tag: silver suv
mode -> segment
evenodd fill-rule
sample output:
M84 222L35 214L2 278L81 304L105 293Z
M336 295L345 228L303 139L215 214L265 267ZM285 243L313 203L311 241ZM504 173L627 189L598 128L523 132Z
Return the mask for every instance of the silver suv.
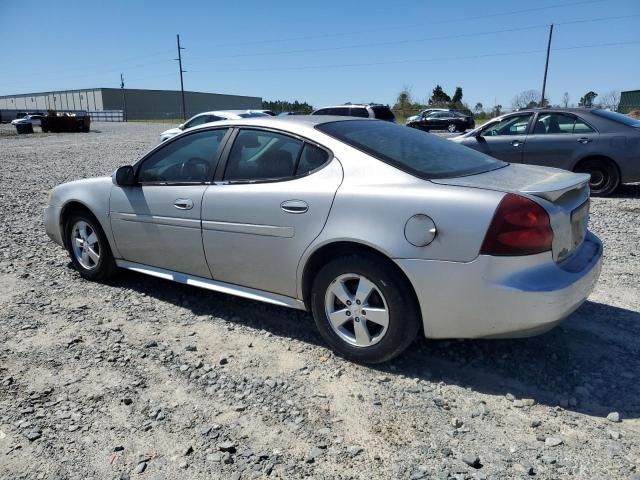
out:
M373 118L386 121L395 122L395 117L388 105L371 103L367 104L355 104L348 103L337 106L324 107L313 112L311 115L323 115L346 116L366 118Z

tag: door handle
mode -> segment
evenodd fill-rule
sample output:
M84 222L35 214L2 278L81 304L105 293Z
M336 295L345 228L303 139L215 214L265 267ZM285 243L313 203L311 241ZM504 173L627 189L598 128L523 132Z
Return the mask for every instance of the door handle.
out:
M281 203L280 208L287 213L298 214L304 213L308 211L308 204L301 200L289 200Z
M592 140L589 138L585 137L582 137L577 139L578 142L584 144L590 143Z
M174 202L174 207L181 210L188 210L192 209L194 205L192 200L190 199L176 199Z
M518 147L521 145L522 145L523 142L519 140L513 140L511 143L512 146L517 148Z

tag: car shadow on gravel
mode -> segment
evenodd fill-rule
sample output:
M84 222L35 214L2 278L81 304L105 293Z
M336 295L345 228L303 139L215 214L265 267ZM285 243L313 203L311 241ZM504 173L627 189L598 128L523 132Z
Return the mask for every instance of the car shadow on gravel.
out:
M400 376L461 386L482 393L501 396L512 394L518 399L533 399L537 403L595 416L605 416L612 411L618 411L623 418L640 418L640 312L588 301L558 327L541 336L511 340L428 340L420 338L401 356L389 363L371 367L388 376ZM111 282L112 287L131 289L162 301L189 309L194 315L220 318L237 325L266 330L273 335L303 341L310 344L325 346L308 313L173 283L131 272L124 272Z
M613 194L608 197L613 198L640 198L640 183L630 184L620 185Z

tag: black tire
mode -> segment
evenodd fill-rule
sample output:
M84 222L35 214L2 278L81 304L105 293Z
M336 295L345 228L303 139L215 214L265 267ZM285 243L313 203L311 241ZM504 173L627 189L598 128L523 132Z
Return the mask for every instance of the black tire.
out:
M75 212L70 215L65 224L65 243L72 262L75 268L83 278L92 281L103 281L114 275L118 270L106 236L98 221L91 214L84 212ZM93 268L87 268L80 263L74 252L73 244L74 240L74 228L80 222L85 222L97 236L99 259Z
M620 184L620 174L616 165L608 159L604 158L592 158L580 162L573 171L580 173L587 173L591 175L591 179L589 184L592 196L606 196L611 194L617 189Z
M420 320L417 303L412 294L412 289L408 282L378 258L368 255L354 254L334 259L325 265L316 275L312 285L311 296L311 310L318 329L324 339L335 353L351 361L366 364L373 364L385 362L399 355L413 342L419 330ZM325 299L328 289L338 277L347 274L360 275L372 282L382 295L388 312L388 325L386 331L374 345L364 347L352 345L338 335L331 325L325 307Z

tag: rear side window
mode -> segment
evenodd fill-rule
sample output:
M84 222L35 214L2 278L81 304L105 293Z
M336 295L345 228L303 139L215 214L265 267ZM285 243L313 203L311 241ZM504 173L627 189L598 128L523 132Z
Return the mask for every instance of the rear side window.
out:
M285 135L266 131L245 129L239 132L230 152L224 178L229 181L251 181L286 178L293 176L296 161L303 145L302 141Z
M322 166L327 161L329 156L326 151L313 145L305 144L300 157L296 171L296 175L303 175Z
M388 106L374 106L370 108L373 110L375 118L382 120L395 120L395 116Z
M592 133L595 131L589 125L585 124L582 120L578 119L577 118L573 128L573 133L575 134L579 134Z
M324 123L316 126L317 129L384 162L424 179L455 177L494 170L508 164L472 149L433 135L427 135L415 129L403 127L390 122L371 122L364 120L353 120Z
M350 116L356 117L367 118L369 117L368 111L365 108L361 107L357 107L355 108L351 108L350 111Z

